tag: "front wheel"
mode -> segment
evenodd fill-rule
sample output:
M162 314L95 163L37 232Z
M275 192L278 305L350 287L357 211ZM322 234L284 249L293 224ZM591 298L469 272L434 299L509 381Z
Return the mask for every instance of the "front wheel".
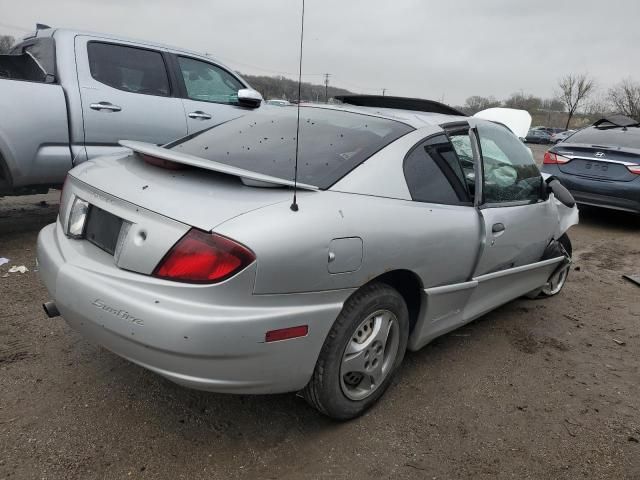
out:
M568 260L552 274L548 281L533 297L536 298L548 298L556 295L561 291L565 284L571 267L572 249L571 241L565 232L558 240L558 241L564 250Z
M303 391L304 396L311 405L328 416L341 421L359 416L376 402L388 387L404 356L408 340L409 326L408 310L404 299L394 288L382 283L373 283L362 288L347 301L326 339L318 359L312 378Z

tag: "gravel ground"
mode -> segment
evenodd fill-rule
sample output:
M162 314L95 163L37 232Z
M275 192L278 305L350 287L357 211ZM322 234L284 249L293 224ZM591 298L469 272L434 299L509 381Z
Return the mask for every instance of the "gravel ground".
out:
M340 424L322 417L294 395L262 396L226 396L183 389L84 340L60 319L47 320L40 306L48 297L35 272L35 242L38 229L56 218L58 191L40 197L0 198L0 257L10 257L11 263L0 267L0 479L92 479L96 478L187 479L280 478L284 479L457 478L640 479L640 287L622 279L622 273L640 273L640 217L594 209L581 209L581 224L571 230L576 262L563 292L551 300L517 300L407 356L397 380L379 404L360 419ZM11 265L26 265L30 272L5 275Z

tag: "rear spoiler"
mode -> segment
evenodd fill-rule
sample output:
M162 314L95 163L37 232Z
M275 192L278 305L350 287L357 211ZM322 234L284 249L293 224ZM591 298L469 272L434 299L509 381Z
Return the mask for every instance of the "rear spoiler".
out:
M602 128L609 127L636 127L640 125L638 121L624 115L610 115L602 118L593 123L593 126Z
M124 147L128 148L141 155L189 166L217 172L238 177L246 186L265 187L276 187L280 186L289 187L297 186L298 189L316 191L320 189L316 186L310 185L280 178L262 174L210 160L205 159L188 154L179 152L148 143L136 141L124 140L120 140L119 144Z

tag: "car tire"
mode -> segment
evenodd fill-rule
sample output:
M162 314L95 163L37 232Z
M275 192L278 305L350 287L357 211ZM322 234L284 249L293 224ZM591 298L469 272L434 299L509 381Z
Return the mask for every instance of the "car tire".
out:
M346 303L331 329L322 348L311 379L303 391L303 395L309 404L324 414L336 420L348 420L361 415L381 397L390 384L405 355L409 331L409 317L407 305L397 290L384 283L373 283L365 286L354 294Z
M554 272L545 286L530 293L527 297L537 299L548 298L557 295L562 289L568 277L571 267L571 262L567 262L563 267L558 269ZM567 234L565 232L558 240L569 256L570 260L572 257L572 244Z

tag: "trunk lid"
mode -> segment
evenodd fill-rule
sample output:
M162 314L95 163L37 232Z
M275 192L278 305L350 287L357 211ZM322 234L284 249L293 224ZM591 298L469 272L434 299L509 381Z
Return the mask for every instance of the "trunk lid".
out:
M634 181L638 176L627 169L626 164L640 164L640 152L629 149L594 145L570 144L562 144L562 146L555 148L554 152L565 157L573 159L569 162L557 165L562 173L612 181Z
M244 185L239 177L197 168L182 170L169 170L147 164L137 154L133 153L128 155L104 157L83 163L71 171L72 176L94 188L133 205L187 225L207 231L232 218L253 210L292 199L292 191L287 188L256 188ZM108 205L104 209L109 211Z

